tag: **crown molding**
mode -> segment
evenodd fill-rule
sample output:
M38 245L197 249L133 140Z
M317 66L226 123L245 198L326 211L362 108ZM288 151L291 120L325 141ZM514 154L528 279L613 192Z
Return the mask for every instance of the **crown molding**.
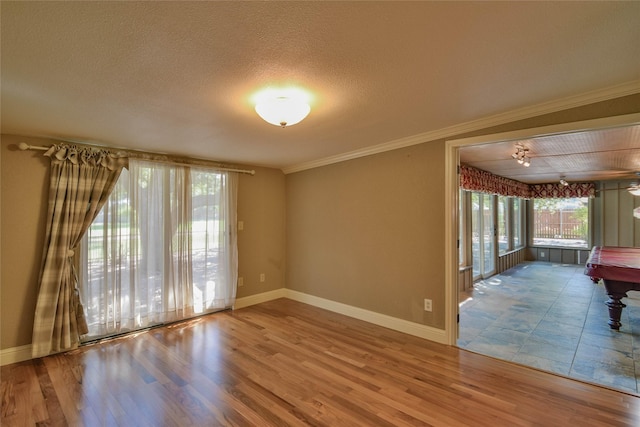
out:
M532 106L494 115L460 124L399 139L373 146L336 155L297 164L282 168L283 173L288 174L333 164L410 146L463 134L504 124L556 112L629 95L640 93L640 80L633 81L577 95L543 103Z

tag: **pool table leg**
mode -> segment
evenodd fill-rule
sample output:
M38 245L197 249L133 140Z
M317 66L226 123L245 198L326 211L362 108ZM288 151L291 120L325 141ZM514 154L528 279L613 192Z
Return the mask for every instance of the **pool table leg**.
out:
M627 306L621 302L621 298L626 297L626 293L621 294L619 293L609 293L609 299L605 303L608 307L609 315L609 319L608 323L611 329L619 330L621 325L620 318L621 320L622 309Z

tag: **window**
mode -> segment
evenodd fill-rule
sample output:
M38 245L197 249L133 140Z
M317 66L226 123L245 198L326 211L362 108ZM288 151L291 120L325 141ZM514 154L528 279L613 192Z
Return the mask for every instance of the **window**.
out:
M524 246L523 229L523 223L524 225L523 217L525 211L522 206L524 202L524 200L520 198L513 198L513 209L511 227L513 239L513 247L516 249L520 248Z
M467 219L466 214L468 202L467 201L467 194L469 193L461 189L459 191L459 210L458 214L459 224L458 223L459 230L458 234L459 238L458 243L458 248L459 266L467 266L467 262L468 263L466 250L467 244Z
M182 167L131 159L128 171L124 170L107 202L85 236L81 245L80 268L80 292L90 333L83 340L115 334L190 317L230 306L234 301L237 270L237 257L235 238L235 174L206 169Z
M523 199L514 197L498 196L498 236L499 254L504 254L510 251L524 247L524 241L522 237L523 233L523 208L522 210Z
M589 218L589 205L588 198L544 199L533 199L533 245L546 246L556 246L578 248L588 248Z
M496 231L494 215L495 210L494 195L472 192L471 195L471 216L472 252L473 274L474 279L482 277L489 277L495 273L496 247L495 231Z
M498 242L499 254L505 253L511 249L509 219L510 219L509 212L512 199L504 196L498 196Z
M459 234L460 246L459 250L460 268L472 265L474 280L492 275L496 269L496 262L499 256L524 247L526 242L524 227L525 222L524 198L501 196L483 193L461 190L459 196L460 204L459 209Z

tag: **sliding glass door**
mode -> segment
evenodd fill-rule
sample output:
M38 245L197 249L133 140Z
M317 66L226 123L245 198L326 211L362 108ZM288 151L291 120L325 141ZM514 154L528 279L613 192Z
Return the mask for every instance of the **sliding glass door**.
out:
M231 307L235 301L237 277L236 214L236 174L205 168L180 166L130 159L128 170L124 170L108 200L84 237L81 245L79 290L89 331L81 340L88 341L188 318L198 315Z
M495 196L486 194L473 192L471 195L472 223L472 246L473 276L474 280L487 277L495 274L496 268L496 239Z

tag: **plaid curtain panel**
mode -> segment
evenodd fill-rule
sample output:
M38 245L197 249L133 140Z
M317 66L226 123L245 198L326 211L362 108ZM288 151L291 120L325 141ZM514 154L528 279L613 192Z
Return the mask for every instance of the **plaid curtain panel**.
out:
M79 335L86 332L86 326L77 291L77 280L75 274L73 260L74 252L82 237L106 201L128 159L103 150L65 145L53 145L44 155L51 158L51 166L48 211L42 266L40 271L39 290L35 312L32 345L32 357L38 357L78 347Z

